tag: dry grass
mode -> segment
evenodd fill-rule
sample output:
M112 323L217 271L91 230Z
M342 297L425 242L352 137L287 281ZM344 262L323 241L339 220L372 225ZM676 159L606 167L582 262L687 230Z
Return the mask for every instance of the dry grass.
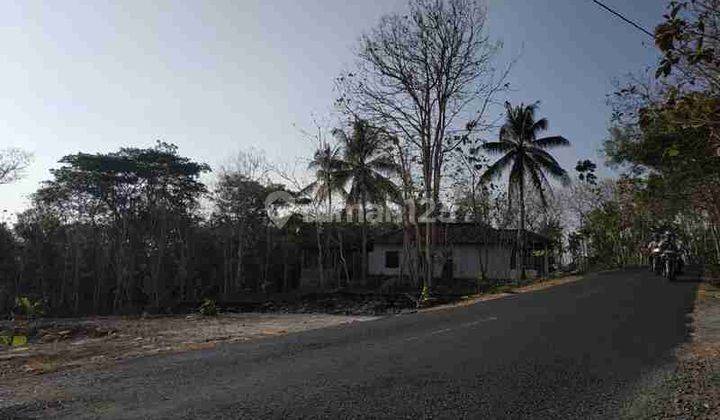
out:
M316 314L224 314L216 317L188 316L136 317L100 317L65 320L55 320L40 327L37 334L28 346L11 348L0 348L0 381L4 382L64 370L96 367L111 364L119 360L149 355L211 348L218 343L244 341L373 319L373 317L347 316Z
M510 288L508 292L488 293L473 295L469 296L458 302L444 305L440 305L422 309L420 311L424 312L442 310L472 305L480 302L494 300L520 293L524 293L541 290L580 280L582 276L569 276L565 277L539 281L532 284L520 287Z
M525 286L520 287L513 290L514 293L525 293L533 291L541 290L577 281L581 279L581 276L568 276L563 278L551 279L542 281Z

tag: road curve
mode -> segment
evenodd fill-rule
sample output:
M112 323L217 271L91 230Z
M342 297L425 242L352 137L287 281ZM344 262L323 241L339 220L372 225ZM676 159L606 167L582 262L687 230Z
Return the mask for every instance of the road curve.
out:
M672 350L688 338L686 315L692 311L696 284L689 282L670 283L639 269L590 275L580 281L548 289L463 307L394 317L359 324L300 333L248 343L222 345L214 349L167 356L148 357L128 362L107 371L48 376L47 387L60 389L69 402L11 413L15 416L73 418L388 418L484 418L544 417L549 418L617 418L622 402L642 378L672 363Z

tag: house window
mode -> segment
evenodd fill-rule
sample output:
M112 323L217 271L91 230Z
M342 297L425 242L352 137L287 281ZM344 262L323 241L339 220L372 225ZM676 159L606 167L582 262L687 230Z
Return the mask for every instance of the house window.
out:
M399 266L399 252L397 251L386 251L385 254L385 267L388 268L398 268Z

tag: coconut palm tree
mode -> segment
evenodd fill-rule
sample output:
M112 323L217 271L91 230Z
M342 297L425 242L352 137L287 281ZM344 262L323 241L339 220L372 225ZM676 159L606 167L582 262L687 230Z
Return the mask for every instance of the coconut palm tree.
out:
M342 162L339 148L322 140L314 154L313 158L308 165L308 169L315 170L315 180L300 192L301 195L311 195L316 203L320 204L324 201L327 201L327 221L331 223L333 219L332 210L332 203L333 194L338 193L344 196L344 191L342 186L335 175L342 167ZM317 260L319 271L319 279L321 284L325 285L324 260L324 252L329 249L330 243L330 236L326 234L325 243L323 245L321 230L322 219L316 219L316 237L318 249Z
M517 234L517 258L520 277L525 275L524 268L525 191L526 184L532 187L539 196L544 207L547 203L546 196L552 189L547 177L555 179L564 184L570 183L568 174L547 150L559 146L566 146L571 143L562 136L554 136L538 138L538 134L548 129L547 118L535 119L537 104L513 106L507 101L505 122L500 130L498 141L484 143L483 148L491 154L504 154L495 163L490 166L482 176L483 181L499 178L509 167L508 191L510 199L517 198L519 210L519 226Z
M332 209L332 199L333 193L344 193L343 187L338 181L335 175L343 166L339 148L323 141L315 152L313 158L308 165L308 169L315 170L315 181L302 190L300 194L313 194L316 201L319 202L327 201L328 211L328 216L331 217Z
M342 167L334 173L338 184L346 188L347 206L360 206L362 246L362 279L364 283L367 278L367 212L369 204L385 203L388 198L395 200L400 196L397 186L389 179L399 172L398 166L387 152L387 139L382 130L372 126L366 120L356 119L352 126L352 131L349 136L344 130L335 130L334 133L339 143L342 154Z

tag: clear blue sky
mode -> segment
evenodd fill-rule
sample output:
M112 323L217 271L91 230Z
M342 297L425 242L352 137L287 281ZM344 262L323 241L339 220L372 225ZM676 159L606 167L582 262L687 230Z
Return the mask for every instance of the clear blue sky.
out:
M157 138L176 143L183 154L217 167L238 151L252 147L265 150L269 159L290 162L309 155L311 146L298 129L312 127L313 115L323 121L333 102L332 79L352 63L352 51L361 32L373 26L382 14L405 8L405 0L348 0L180 1L172 2L150 1L85 2L49 1L4 2L0 19L0 53L2 57L0 85L0 147L16 146L33 152L36 156L27 178L13 185L0 186L0 210L18 211L27 205L27 195L33 192L63 155L79 152L108 152L127 145L151 146ZM521 54L510 78L513 89L510 100L530 102L541 100L541 114L549 118L552 133L564 134L574 146L560 153L560 159L570 170L578 158L594 157L605 135L609 111L604 102L613 78L655 63L656 57L646 36L594 5L590 0L489 0L489 35L504 42L503 60ZM665 2L661 0L605 0L649 29L660 20Z

